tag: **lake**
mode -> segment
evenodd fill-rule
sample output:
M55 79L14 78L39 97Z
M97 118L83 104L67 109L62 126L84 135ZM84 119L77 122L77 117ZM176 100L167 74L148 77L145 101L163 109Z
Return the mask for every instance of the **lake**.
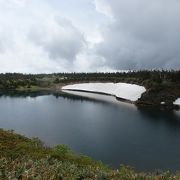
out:
M137 109L134 105L118 102L112 97L106 97L108 102L102 102L103 95L97 95L93 94L93 99L89 96L88 98L65 94L66 93L47 93L43 92L35 93L17 93L12 92L5 94L1 94L0 99L0 127L6 129L12 129L19 133L29 137L39 137L46 145L51 146L58 144L66 144L75 152L79 154L84 154L101 161L112 167L118 168L120 164L129 165L140 171L152 171L156 169L169 170L180 170L180 111L164 111L156 109Z

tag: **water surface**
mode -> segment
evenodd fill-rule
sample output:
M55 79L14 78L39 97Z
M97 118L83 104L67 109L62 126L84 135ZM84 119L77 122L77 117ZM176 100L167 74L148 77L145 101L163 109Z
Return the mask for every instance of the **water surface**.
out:
M58 144L67 144L74 152L87 155L97 160L100 160L113 167L117 167L121 164L129 165L134 167L138 170L150 170L158 169L175 171L180 169L180 160L179 156L180 150L180 111L172 112L162 111L155 109L138 109L133 105L121 103L105 103L95 100L68 95L48 94L14 94L3 95L0 98L0 128L12 129L19 133L23 134L29 137L38 137L44 141L47 145L52 146Z

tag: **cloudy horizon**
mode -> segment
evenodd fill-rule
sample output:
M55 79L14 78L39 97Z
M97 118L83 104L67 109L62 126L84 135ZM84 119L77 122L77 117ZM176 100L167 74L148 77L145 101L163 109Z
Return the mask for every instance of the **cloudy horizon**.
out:
M64 1L58 0L0 0L0 73L10 72L31 73L75 72L86 72L147 69L171 69L180 70L180 20L180 1L174 0L133 0L110 0L68 0Z

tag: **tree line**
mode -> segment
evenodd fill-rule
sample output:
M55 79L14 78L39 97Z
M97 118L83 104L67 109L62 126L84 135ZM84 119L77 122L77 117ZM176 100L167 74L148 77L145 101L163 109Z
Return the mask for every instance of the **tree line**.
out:
M179 83L180 81L180 71L170 70L172 71L166 71L164 70L160 71L156 70L150 71L146 70L142 70L140 71L135 71L119 72L111 73L105 72L97 73L99 72L87 73L63 73L41 74L33 74L11 73L4 73L6 74L1 73L0 76L0 89L14 89L18 87L23 87L40 86L44 83L48 81L56 84L60 83L79 82L97 81L108 82L106 81L115 82L130 82L140 84L142 84L146 86L150 86L154 83L155 84L160 84L165 82L172 83Z

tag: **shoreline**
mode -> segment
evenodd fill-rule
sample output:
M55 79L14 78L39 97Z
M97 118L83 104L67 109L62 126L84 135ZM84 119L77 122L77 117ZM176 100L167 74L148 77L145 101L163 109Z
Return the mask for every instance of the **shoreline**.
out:
M12 130L5 130L0 127L0 134L2 138L0 138L0 142L2 145L0 148L1 155L0 160L0 179L7 179L11 176L11 179L18 179L22 177L26 179L34 179L38 178L42 179L45 177L48 179L56 179L59 177L69 179L77 179L77 177L81 177L84 179L97 179L97 177L104 177L101 179L125 179L129 180L136 179L150 179L154 180L158 179L162 180L167 179L179 179L178 169L174 169L174 171L163 170L158 172L158 170L146 171L137 170L129 166L122 165L118 168L112 168L101 162L102 161L95 160L88 156L83 155L79 155L70 150L68 146L61 144L57 145L53 147L48 147L38 138L29 138L23 135L17 133Z

